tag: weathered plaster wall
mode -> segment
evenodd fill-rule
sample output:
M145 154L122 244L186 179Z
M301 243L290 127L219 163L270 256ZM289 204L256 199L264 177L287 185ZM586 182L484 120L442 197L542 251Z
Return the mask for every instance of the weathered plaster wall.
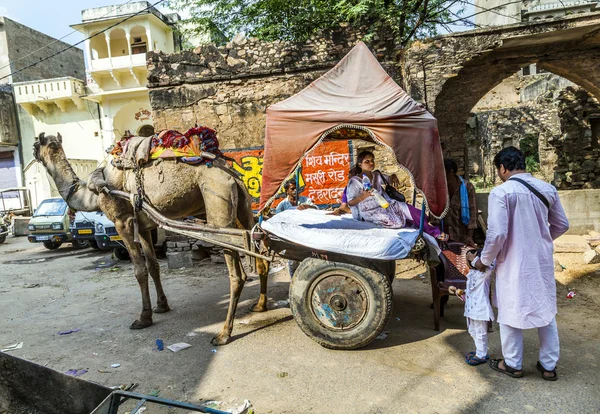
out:
M9 87L4 90L0 90L0 141L1 143L17 145L18 141L18 137L17 122L14 109L13 95Z

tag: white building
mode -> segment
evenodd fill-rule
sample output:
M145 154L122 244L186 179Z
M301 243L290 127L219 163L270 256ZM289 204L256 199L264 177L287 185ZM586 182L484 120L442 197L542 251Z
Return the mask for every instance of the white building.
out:
M111 143L103 141L98 104L81 99L85 92L85 85L82 80L70 77L63 77L45 80L13 83L13 88L16 102L26 111L26 115L20 115L22 138L24 166L25 185L30 191L33 207L37 206L43 199L59 195L52 179L48 178L44 167L33 159L32 150L35 138L42 132L51 135L61 134L63 138L63 147L68 158L80 178L86 178L106 157L105 148Z
M521 2L508 2L505 0L476 0L474 4L476 13L475 20L475 25L486 27L513 24L523 21L537 21L558 18L568 15L597 11L598 1L592 0L566 0L562 1L550 0L525 0Z
M71 26L91 38L85 42L85 55L87 82L71 77L64 77L14 83L13 88L16 102L24 110L19 118L22 132L23 166L25 184L30 190L33 207L37 206L43 199L58 195L58 190L42 166L33 159L32 150L34 140L41 132L54 135L59 132L63 138L63 147L69 161L80 178L85 180L90 173L107 159L107 150L128 131L135 135L148 136L154 133L153 122L147 87L146 51L160 50L169 53L174 52L178 44L173 25L180 19L177 15L165 16L144 0L125 4L82 10L82 23Z
M146 53L150 51L162 51L169 54L179 49L179 42L174 30L174 24L180 20L177 14L164 15L145 1L139 1L126 4L82 10L82 23L70 26L89 37L94 36L85 42L89 94L83 98L100 104L103 129L110 143L119 139L128 131L137 136L148 136L154 133L153 121L147 87Z

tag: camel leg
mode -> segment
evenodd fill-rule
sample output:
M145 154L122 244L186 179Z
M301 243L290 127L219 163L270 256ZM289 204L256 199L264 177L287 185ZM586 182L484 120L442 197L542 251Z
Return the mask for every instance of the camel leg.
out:
M140 287L142 298L142 311L139 319L134 321L129 329L142 329L152 325L152 312L151 301L149 292L148 277L148 272L145 261L141 253L139 246L134 242L133 229L133 223L131 218L125 221L121 220L114 221L117 231L122 238L125 245L129 253L134 269L134 274Z
M156 255L152 239L151 231L140 232L140 243L146 259L146 266L151 277L152 277L155 287L157 295L157 305L153 310L154 313L164 313L170 311L166 295L165 295L160 278L160 267Z
M238 302L246 279L244 271L241 264L241 260L237 251L225 250L225 259L228 267L230 278L230 299L228 311L225 323L220 333L212 339L211 343L216 346L228 344L231 336L235 314Z
M258 302L251 310L254 312L262 312L267 311L267 286L269 266L269 262L262 259L256 259L256 265L257 271L259 275L260 281L260 294Z

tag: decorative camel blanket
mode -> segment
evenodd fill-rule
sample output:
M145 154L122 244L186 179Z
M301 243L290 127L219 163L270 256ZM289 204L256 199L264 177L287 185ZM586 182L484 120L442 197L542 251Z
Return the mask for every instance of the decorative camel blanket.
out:
M125 137L117 143L111 152L113 156L113 163L116 167L129 169L137 165L142 165L154 159L163 158L178 158L183 162L196 165L212 166L212 161L202 156L202 152L214 154L219 157L224 156L219 147L219 142L215 131L203 126L191 128L184 134L174 130L165 130L151 137L135 137L131 136Z

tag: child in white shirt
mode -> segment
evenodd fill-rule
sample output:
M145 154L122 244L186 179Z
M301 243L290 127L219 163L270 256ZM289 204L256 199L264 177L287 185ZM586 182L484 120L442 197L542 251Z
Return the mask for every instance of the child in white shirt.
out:
M467 324L469 333L475 342L476 350L468 353L465 358L465 362L470 365L479 365L485 363L489 360L487 328L488 321L494 321L494 316L491 304L489 299L490 295L490 287L495 263L488 267L485 272L478 271L474 267L479 258L472 253L467 255L470 263L473 267L467 275L467 287L466 292L453 290L457 296L467 296L462 298L465 302L465 308L464 315L467 319Z

